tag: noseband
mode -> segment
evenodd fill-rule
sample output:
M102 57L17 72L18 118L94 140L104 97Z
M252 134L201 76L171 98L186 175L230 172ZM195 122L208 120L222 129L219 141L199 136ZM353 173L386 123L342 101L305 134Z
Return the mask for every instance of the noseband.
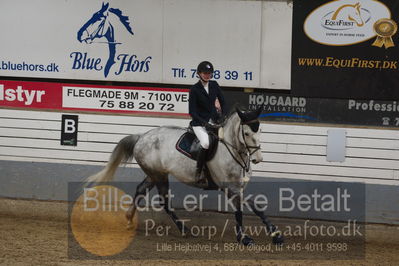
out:
M243 152L239 149L222 138L221 141L226 147L228 151L234 160L247 172L249 171L250 163L250 157L256 152L261 149L260 145L258 146L250 146L246 143L244 133L243 125L247 125L251 127L251 131L253 127L249 124L260 123L259 122L259 120L253 120L246 122L242 122L240 123L241 131L241 135L242 135L246 151L244 152ZM240 158L240 160L236 158L236 157L233 153L229 148L229 146L237 152ZM259 129L259 124L258 124L256 129ZM252 151L251 153L251 149L255 149Z
M261 149L260 145L256 146L250 146L246 143L244 134L243 125L246 125L250 127L253 132L257 132L259 129L259 120L250 120L252 121L245 122L243 123L242 121L241 126L241 133L243 138L244 144L246 148L247 152L250 156L254 154L256 152ZM251 153L250 149L254 149ZM252 124L253 126L250 125ZM254 130L255 129L257 130Z

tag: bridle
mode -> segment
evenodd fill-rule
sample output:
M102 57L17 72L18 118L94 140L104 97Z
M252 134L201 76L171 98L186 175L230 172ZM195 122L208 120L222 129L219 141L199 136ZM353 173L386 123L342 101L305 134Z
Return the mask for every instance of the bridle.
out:
M249 172L250 164L250 159L252 155L256 152L261 149L260 145L256 146L251 146L246 143L244 133L243 125L246 125L257 122L259 123L259 120L253 120L246 122L242 122L240 123L241 133L244 143L245 147L245 151L244 152L239 149L232 144L228 142L224 139L220 139L220 140L226 147L228 151L234 160L242 167L245 172ZM234 155L232 151L229 147L230 147L238 153L239 157L239 159ZM252 151L251 153L251 149L255 149Z
M105 26L106 20L107 22L107 18L105 15L104 18L100 23L100 24L95 31L94 31L90 34L86 27L85 31L88 33L89 39L93 40L97 37L95 36L100 36L104 35Z

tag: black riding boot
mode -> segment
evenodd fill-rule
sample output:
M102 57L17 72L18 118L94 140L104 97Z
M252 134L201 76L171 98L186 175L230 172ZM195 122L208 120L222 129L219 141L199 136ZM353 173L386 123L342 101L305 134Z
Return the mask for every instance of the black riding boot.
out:
M205 181L206 181L204 176L203 175L201 179L201 176L202 170L204 166L206 158L207 152L209 150L201 148L198 154L197 159L197 167L195 177L195 181L198 183L205 183Z

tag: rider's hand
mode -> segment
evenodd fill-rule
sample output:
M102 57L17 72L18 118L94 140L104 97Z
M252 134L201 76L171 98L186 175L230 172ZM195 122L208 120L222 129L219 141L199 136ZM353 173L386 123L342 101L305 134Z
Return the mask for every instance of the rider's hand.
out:
M218 113L221 114L222 112L221 105L218 99L219 98L216 98L215 103L215 107Z
M219 125L210 123L206 123L205 126L207 129L216 129L220 127Z

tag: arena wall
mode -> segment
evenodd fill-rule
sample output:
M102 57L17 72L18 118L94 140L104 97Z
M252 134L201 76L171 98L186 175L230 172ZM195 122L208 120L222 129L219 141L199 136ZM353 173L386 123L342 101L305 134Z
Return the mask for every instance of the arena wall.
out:
M4 197L49 200L67 200L68 182L81 182L88 176L98 171L104 166L117 142L126 135L143 133L153 128L164 125L187 126L189 119L114 115L76 113L79 117L78 146L60 146L62 113L58 112L0 109L0 183L0 196ZM397 204L399 183L398 168L399 153L398 146L399 134L397 130L387 130L364 128L344 128L347 133L346 157L344 162L328 162L326 157L327 131L332 127L320 126L294 125L279 123L262 123L261 145L264 159L261 163L253 167L253 182L276 180L297 182L295 181L331 181L366 184L366 207L367 221L382 223L398 223L399 211ZM124 167L120 167L116 181L141 181L144 175L134 162ZM175 185L175 189L188 189L188 187Z

